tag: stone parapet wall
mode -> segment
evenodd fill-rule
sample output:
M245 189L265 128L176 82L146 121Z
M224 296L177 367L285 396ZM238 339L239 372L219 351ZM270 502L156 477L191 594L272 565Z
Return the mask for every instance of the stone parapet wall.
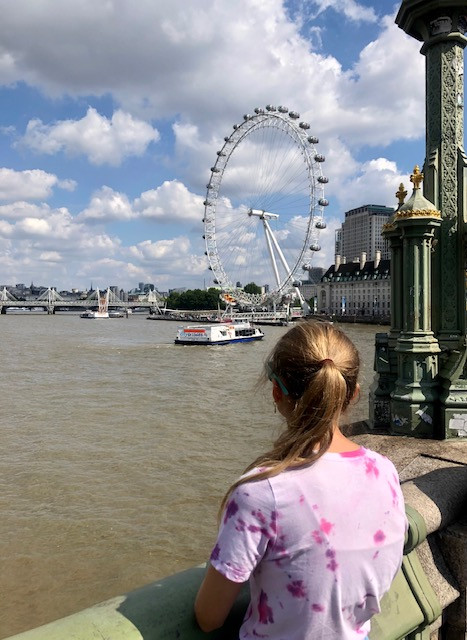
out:
M463 640L467 638L466 615L467 549L467 442L422 440L399 436L367 434L367 424L363 422L347 428L356 442L391 458L400 474L410 527L402 568L382 602L382 612L372 620L371 640L442 640ZM223 628L207 636L198 629L193 614L193 602L204 573L204 566L195 568L166 578L62 619L15 636L9 640L103 640L198 640L208 637L226 640L238 638L238 630L248 602L248 588L244 588Z

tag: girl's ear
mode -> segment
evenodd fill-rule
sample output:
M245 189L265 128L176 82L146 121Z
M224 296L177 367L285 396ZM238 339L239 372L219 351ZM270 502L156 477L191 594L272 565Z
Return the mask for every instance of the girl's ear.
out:
M360 385L358 382L356 385L355 391L351 400L351 402L353 401L357 402L360 396Z
M272 383L272 394L274 402L277 404L281 402L284 396L284 395L280 387L277 382L277 381L273 380Z

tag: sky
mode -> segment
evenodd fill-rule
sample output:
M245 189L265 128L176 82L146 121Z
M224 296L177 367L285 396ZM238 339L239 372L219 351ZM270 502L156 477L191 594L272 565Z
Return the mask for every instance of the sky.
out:
M325 189L327 227L320 232L321 251L313 254L313 265L327 267L334 261L334 234L347 210L368 203L396 206L395 194L401 181L407 185L415 164L423 165L425 148L424 57L419 53L420 43L405 35L393 22L400 3L383 0L102 0L0 0L0 149L0 284L32 283L62 289L116 286L129 290L141 282L153 283L161 292L175 287L202 288L212 284L203 237L204 198L217 152L243 115L267 104L286 105L300 114L319 138L319 152L327 157L322 170L329 179Z

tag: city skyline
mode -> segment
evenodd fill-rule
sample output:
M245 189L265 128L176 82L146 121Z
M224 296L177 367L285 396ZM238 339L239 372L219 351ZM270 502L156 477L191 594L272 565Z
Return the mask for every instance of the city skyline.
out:
M12 3L0 0L2 10L0 70L0 89L3 107L0 128L3 164L0 168L0 282L40 282L60 289L118 282L127 289L136 281L153 282L158 289L211 286L202 236L203 200L216 152L243 114L270 103L284 104L300 113L320 139L319 149L326 157L327 229L321 232L321 249L313 266L327 268L334 260L334 234L348 209L367 204L396 205L395 190L424 159L424 60L417 42L407 37L393 22L399 3L344 0L236 2L205 0L194 7L180 1L131 4L129 0L98 4L71 0L61 13L51 0L33 5L22 0Z

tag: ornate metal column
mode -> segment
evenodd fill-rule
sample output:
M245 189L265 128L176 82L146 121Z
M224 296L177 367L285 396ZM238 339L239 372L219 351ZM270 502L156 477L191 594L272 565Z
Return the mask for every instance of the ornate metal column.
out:
M464 65L463 50L466 45L467 13L466 0L403 0L395 21L406 33L423 42L421 53L426 56L426 146L424 194L442 214L436 250L433 256L433 275L432 292L433 328L441 349L439 364L439 428L436 435L442 438L459 436L467 422L467 383L465 334L466 330L465 234L467 210L466 201L467 175L467 160L463 147L463 95L464 91L463 70Z
M431 255L435 230L441 223L441 213L421 194L420 185L424 177L416 166L410 180L414 183L413 194L406 204L402 205L395 214L392 227L387 233L393 233L401 239L402 247L401 272L402 280L401 329L396 341L395 352L397 356L397 376L391 402L391 432L413 436L434 438L438 419L437 412L438 397L437 382L439 346L431 328Z

